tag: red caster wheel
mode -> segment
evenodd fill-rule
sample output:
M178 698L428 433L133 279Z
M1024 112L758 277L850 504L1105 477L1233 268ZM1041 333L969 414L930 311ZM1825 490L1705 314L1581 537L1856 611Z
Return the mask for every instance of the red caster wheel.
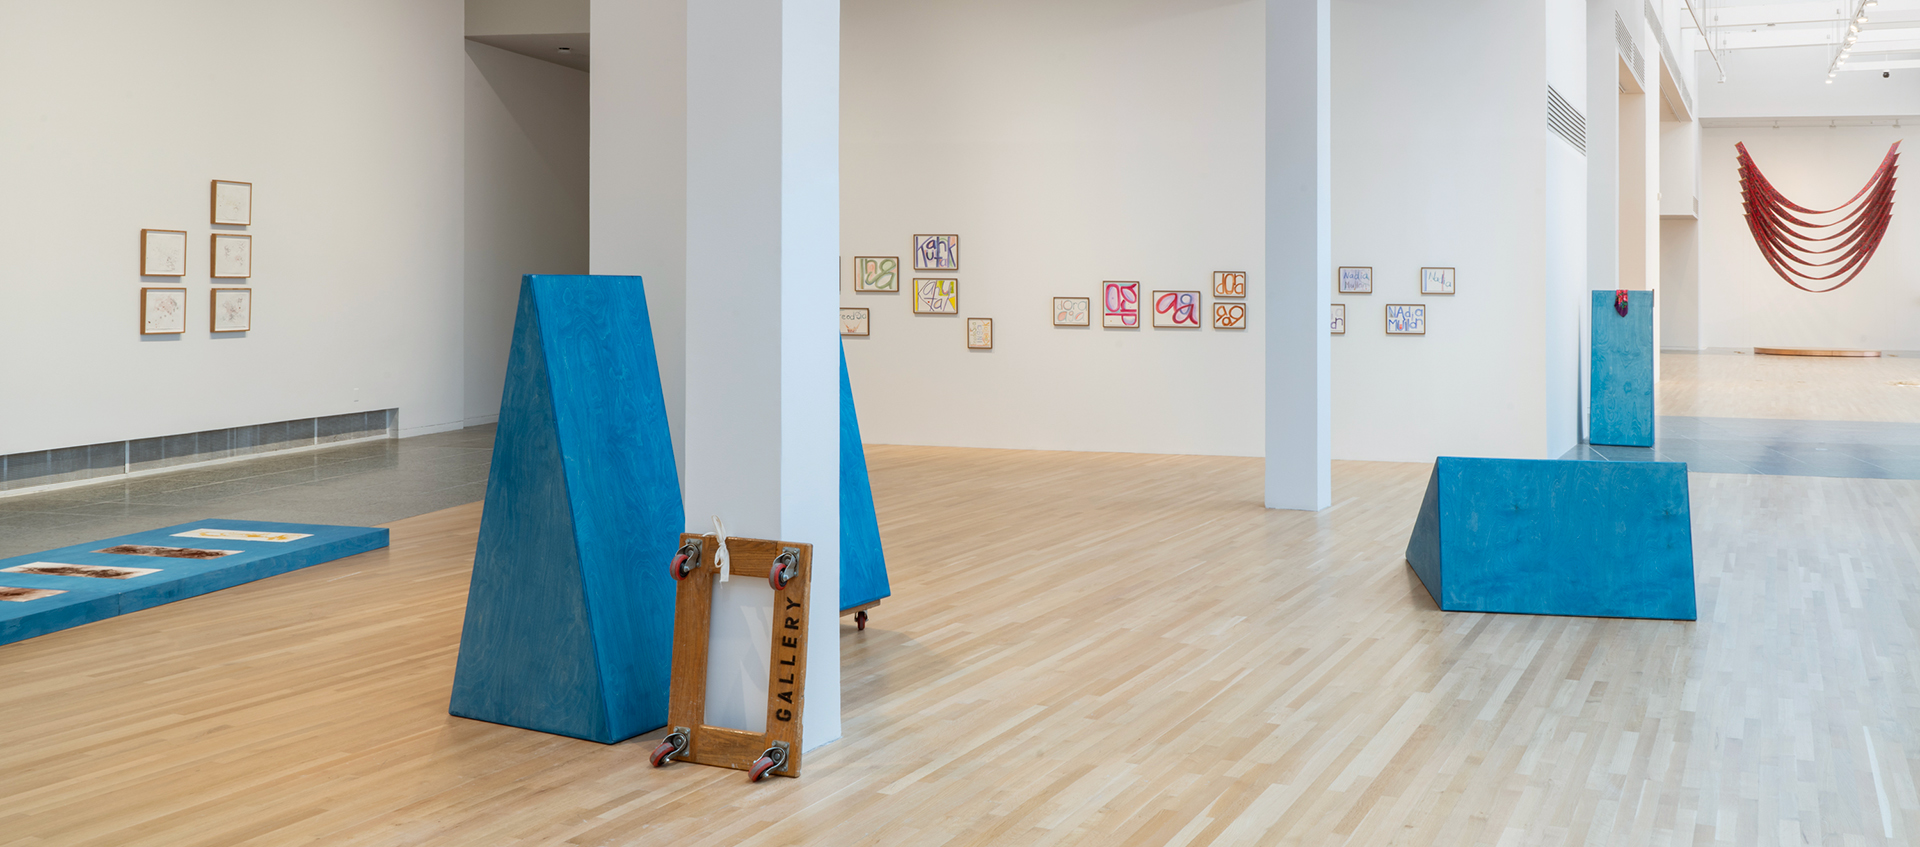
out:
M688 542L681 547L670 563L670 570L672 578L677 581L683 580L699 567L701 556L701 548L697 542Z
M674 757L685 752L688 741L687 736L679 731L667 736L655 749L650 756L650 761L653 767L661 767Z
M798 568L797 561L797 551L791 548L784 550L775 560L769 570L768 581L773 590L777 592L783 590L790 582L796 574Z
M864 609L855 613L854 620L858 631L864 631L868 620L868 614Z
M760 758L755 761L749 772L749 778L751 782L759 782L768 773L774 770L785 766L787 759L787 749L783 746L775 746L767 749Z

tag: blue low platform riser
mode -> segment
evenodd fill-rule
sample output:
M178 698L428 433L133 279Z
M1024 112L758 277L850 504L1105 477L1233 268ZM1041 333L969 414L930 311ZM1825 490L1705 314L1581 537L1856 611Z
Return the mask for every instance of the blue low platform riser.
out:
M1691 620L1697 617L1686 465L1661 462L1591 462L1442 457L1437 460L1406 553L1407 560L1441 610Z
M0 560L0 569L38 562L160 570L123 580L0 572L0 585L61 590L67 593L24 602L0 602L0 645L156 606L386 547L390 536L387 529L219 519L209 519ZM230 550L242 552L214 559L187 559L96 553L119 544ZM199 529L211 529L308 534L310 538L278 542L173 537L175 533Z
M1652 447L1655 439L1653 297L1652 291L1630 291L1628 315L1620 316L1614 307L1615 291L1593 291L1591 317L1591 361L1589 442L1596 445Z

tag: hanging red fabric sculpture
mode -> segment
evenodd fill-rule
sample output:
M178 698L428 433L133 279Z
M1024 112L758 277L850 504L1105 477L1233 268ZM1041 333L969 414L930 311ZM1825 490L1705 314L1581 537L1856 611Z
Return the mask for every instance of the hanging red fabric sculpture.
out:
M1880 244L1890 218L1900 142L1895 142L1868 182L1854 197L1834 209L1814 210L1790 202L1769 184L1742 143L1736 144L1745 216L1761 253L1781 277L1799 289L1816 293L1833 291L1853 280L1864 268ZM1838 219L1818 224L1794 215L1825 215L1847 210ZM1824 288L1812 288L1797 280L1818 283L1838 278L1838 282ZM1816 232L1836 228L1832 234L1816 238ZM1838 242L1819 250L1823 242ZM1817 275L1831 266L1832 272Z

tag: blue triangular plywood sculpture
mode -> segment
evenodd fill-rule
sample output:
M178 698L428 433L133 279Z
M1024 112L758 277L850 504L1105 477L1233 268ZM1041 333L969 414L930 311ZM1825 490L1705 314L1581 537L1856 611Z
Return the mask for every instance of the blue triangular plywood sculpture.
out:
M464 717L608 743L618 742L666 724L675 585L662 573L685 522L642 281L637 277L528 275L523 280L449 713Z
M841 412L841 587L840 608L844 610L873 604L891 595L869 477L847 367L843 343L841 353L840 388Z

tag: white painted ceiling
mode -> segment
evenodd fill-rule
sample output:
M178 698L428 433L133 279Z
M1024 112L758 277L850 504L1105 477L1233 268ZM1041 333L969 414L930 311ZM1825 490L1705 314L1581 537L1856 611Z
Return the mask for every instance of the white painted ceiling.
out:
M1857 12L1865 11L1867 22L1861 25L1841 71L1878 71L1896 68L1920 68L1920 0L1879 0L1875 5L1862 7L1863 0L1819 0L1783 3L1766 0L1691 0L1690 5L1699 17L1709 46L1717 53L1814 46L1823 47L1835 56L1845 44ZM1694 22L1682 13L1682 29L1694 30Z

